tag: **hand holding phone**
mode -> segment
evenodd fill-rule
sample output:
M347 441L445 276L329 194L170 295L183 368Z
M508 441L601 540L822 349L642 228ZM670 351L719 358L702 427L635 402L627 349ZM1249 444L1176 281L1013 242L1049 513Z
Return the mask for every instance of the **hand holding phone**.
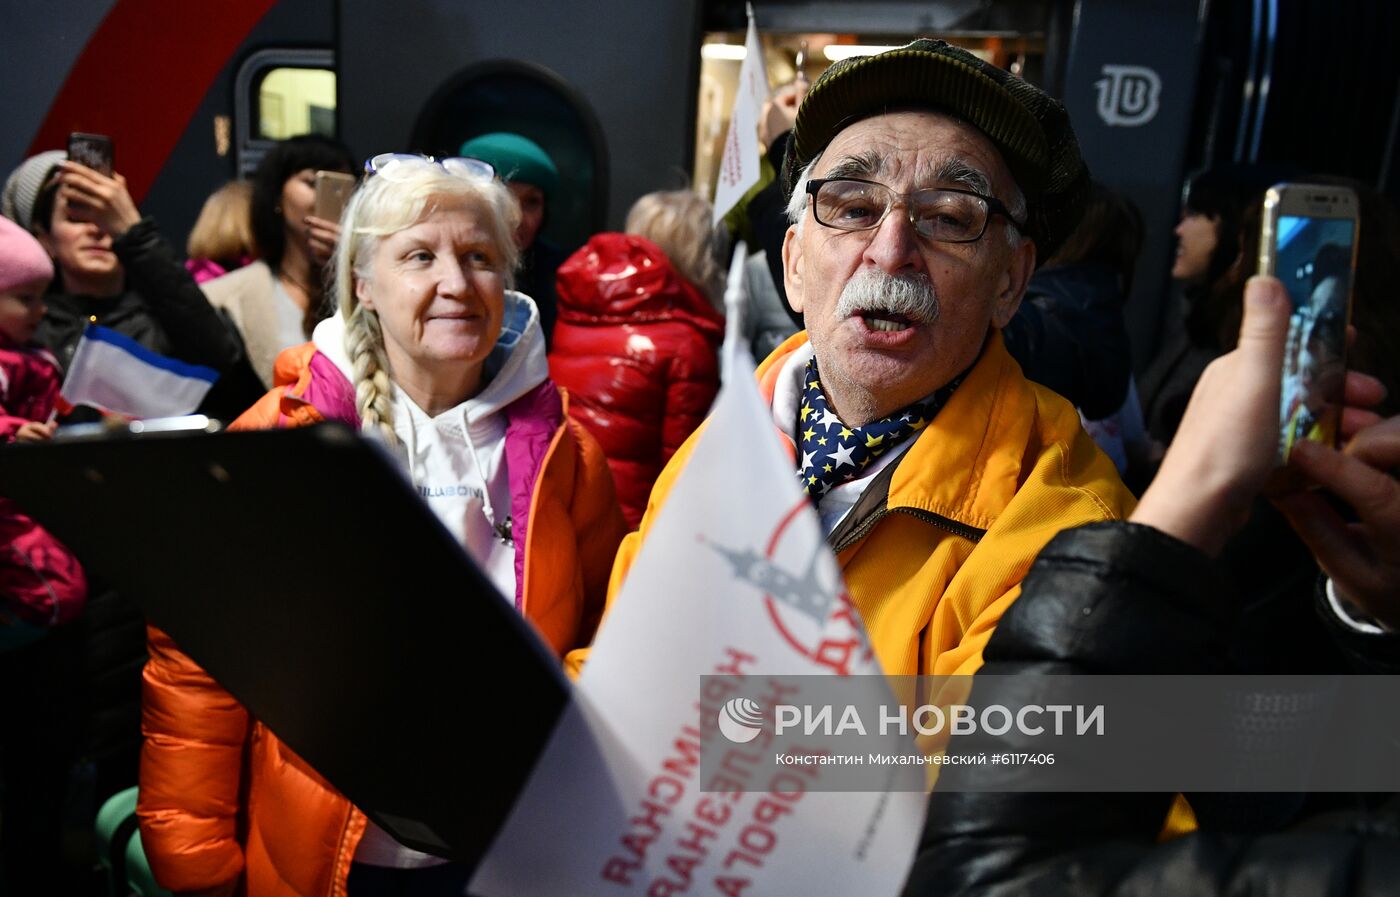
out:
M1346 370L1346 336L1356 261L1359 205L1355 193L1348 188L1328 185L1284 183L1276 185L1266 193L1260 249L1259 272L1278 277L1288 292L1292 310L1282 366L1278 463L1285 463L1295 444L1304 439L1331 446L1337 442Z
M114 239L120 237L141 220L141 215L126 186L125 179L119 174L105 175L75 160L70 160L63 163L59 178L60 194L68 204L69 212L75 220L94 222Z
M338 222L349 199L355 188L356 180L352 175L335 171L317 170L314 175L315 193L314 216L332 222Z
M1279 374L1291 309L1284 287L1273 278L1254 277L1245 284L1239 342L1233 350L1214 360L1201 375L1159 470L1131 516L1132 521L1153 526L1214 556L1248 518L1256 496L1274 472L1278 428Z
M110 178L113 171L113 145L110 137L104 135L74 132L69 135L67 145L67 153L69 160L80 163Z

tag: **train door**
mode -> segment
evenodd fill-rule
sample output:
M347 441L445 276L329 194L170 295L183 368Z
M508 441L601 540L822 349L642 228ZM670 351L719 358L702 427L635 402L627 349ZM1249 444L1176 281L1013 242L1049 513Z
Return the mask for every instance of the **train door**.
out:
M502 131L524 135L545 150L561 171L561 187L551 199L542 233L555 246L575 247L606 226L608 179L607 149L601 128L590 105L579 92L544 67L516 61L502 60L471 65L451 77L424 103L411 132L408 146L439 157L455 154L463 142L481 134Z
M589 3L561 4L544 0L520 0L507 4L455 4L418 0L387 4L379 0L341 0L338 35L342 136L361 154L390 150L454 151L464 137L508 127L533 138L553 152L563 180L579 188L567 209L550 210L550 237L568 252L597 228L620 228L630 203L645 192L686 185L693 148L694 104L699 62L700 0L677 0L640 7L632 0L595 0Z

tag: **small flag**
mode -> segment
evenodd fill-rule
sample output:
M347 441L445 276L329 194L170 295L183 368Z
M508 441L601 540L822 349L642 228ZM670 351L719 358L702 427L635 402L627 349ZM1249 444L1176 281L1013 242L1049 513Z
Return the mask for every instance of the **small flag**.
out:
M715 222L720 221L760 178L761 152L757 136L757 129L763 105L769 95L766 65L751 5L748 9L748 27L745 45L746 52L740 71L738 86L717 180L714 205Z
M110 329L91 324L84 330L61 390L62 398L73 406L86 405L108 412L138 419L177 416L193 413L218 377L216 370L167 358Z

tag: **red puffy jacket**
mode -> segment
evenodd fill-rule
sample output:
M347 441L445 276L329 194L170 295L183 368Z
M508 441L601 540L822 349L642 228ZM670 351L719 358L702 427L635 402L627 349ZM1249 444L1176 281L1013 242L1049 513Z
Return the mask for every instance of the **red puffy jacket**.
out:
M594 236L557 270L558 315L549 361L551 379L574 397L570 413L591 431L603 448L614 478L618 498L629 526L637 527L653 484L665 463L705 417L719 387L717 350L723 336L724 319L689 282L680 276L657 244L635 235L605 233Z
M0 653L39 631L7 627L5 617L12 614L32 626L42 627L69 622L78 615L87 598L87 583L82 567L68 549L6 498L0 498ZM19 345L0 334L0 444L13 443L19 430L28 422L47 422L58 403L62 373L56 360L48 351L32 345Z

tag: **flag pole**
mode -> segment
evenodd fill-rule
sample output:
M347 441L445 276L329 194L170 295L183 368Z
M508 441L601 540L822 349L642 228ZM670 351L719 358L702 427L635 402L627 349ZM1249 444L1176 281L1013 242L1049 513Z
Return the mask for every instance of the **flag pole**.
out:
M721 356L721 375L723 384L729 383L731 376L752 376L754 363L743 334L744 322L748 301L744 270L748 254L746 243L740 239L734 248L727 279L724 301L726 317L726 330Z

